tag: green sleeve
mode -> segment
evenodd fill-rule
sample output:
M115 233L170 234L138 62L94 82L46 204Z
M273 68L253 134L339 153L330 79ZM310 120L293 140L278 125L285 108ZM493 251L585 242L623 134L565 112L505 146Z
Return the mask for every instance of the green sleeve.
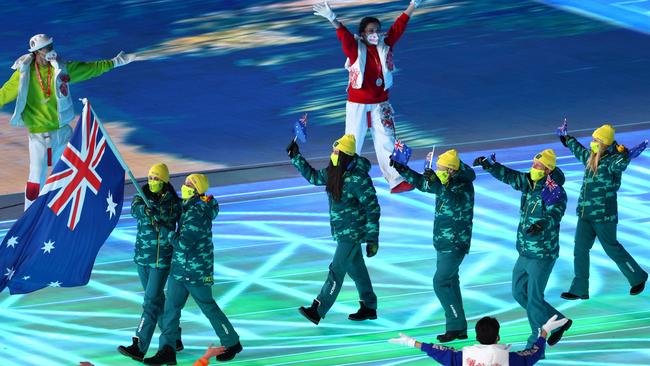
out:
M579 161L586 165L588 159L590 155L589 150L579 143L575 137L571 136L567 136L566 140L567 146L569 149L576 157Z
M366 216L365 232L366 236L366 242L378 242L379 231L380 208L375 190L371 177L367 175L354 187L353 192L354 196L358 199Z
M512 186L515 190L522 191L528 186L528 173L520 172L509 168L497 162L490 166L487 170L492 176L501 181Z
M292 163L306 180L312 184L318 186L322 186L327 184L327 174L326 169L316 170L311 166L301 154L296 154L291 160Z
M74 83L86 80L97 77L113 69L114 67L112 60L101 60L103 61L85 62L81 62L71 61L66 64L67 70L70 77L70 82Z
M145 209L145 204L142 198L139 194L136 194L132 202L131 207L131 213L133 217L137 219L141 219L145 218L144 207Z
M614 174L621 174L627 167L630 164L631 160L627 155L627 154L622 153L618 153L613 159L611 164L609 164L608 169Z
M408 182L422 192L438 194L441 193L442 185L437 176L433 175L431 180L427 180L424 176L418 173L407 167L407 170L398 173Z
M12 75L8 81L4 84L0 90L0 108L6 104L16 99L18 94L18 89L19 83L20 73L17 69Z
M206 227L211 226L210 214L204 204L200 203L197 203L190 208L190 211L187 215L187 222L183 222L180 228L179 239L180 243L186 246L191 246L200 240L204 235L204 231Z

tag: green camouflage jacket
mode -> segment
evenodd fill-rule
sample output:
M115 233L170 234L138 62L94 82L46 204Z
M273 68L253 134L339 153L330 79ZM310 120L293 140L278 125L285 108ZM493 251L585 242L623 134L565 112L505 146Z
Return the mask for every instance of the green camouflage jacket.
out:
M577 205L577 215L579 218L596 222L618 222L617 207L617 192L620 187L622 174L629 164L631 160L625 154L617 152L614 147L617 144L612 144L599 161L597 175L586 167L582 186ZM581 145L574 137L567 136L567 146L571 151L585 166L590 155L590 150Z
M433 229L433 241L436 251L459 251L466 254L469 250L471 241L474 201L474 191L473 182L476 177L474 170L467 165L461 162L460 169L450 178L448 183L443 185L435 174L431 175L431 180L427 181L422 175L410 169L400 173L407 181L422 192L432 193L436 195L434 228Z
M172 251L172 247L168 240L168 233L175 230L181 211L180 200L176 193L171 185L165 185L160 194L155 194L150 191L147 183L142 188L145 195L154 208L153 210L154 214L150 217L145 211L146 205L140 195L136 195L132 201L131 210L132 215L137 221L137 230L134 260L136 264L156 268L169 268L170 266Z
M194 197L182 203L182 212L179 224L179 231L172 234L170 240L173 246L173 254L171 268L171 274L175 280L194 285L213 285L213 269L214 259L212 235L212 220L218 215L219 206L216 200L211 196L205 196L204 198Z
M373 183L369 175L370 163L366 158L355 155L352 160L350 167L344 174L344 183L340 202L335 202L328 193L331 233L335 241L370 242L378 243L380 210ZM327 169L314 170L301 154L296 154L291 161L305 179L314 185L323 186L327 184Z
M567 202L566 195L553 205L546 205L542 199L541 193L545 183L544 179L537 182L531 181L529 172L521 172L505 167L499 163L495 163L487 169L490 174L501 181L510 185L515 189L522 192L520 207L520 219L517 234L517 249L520 255L531 258L557 258L559 253L559 236L560 222L565 212ZM565 179L563 172L557 166L551 174L551 178L560 186L564 185ZM526 231L536 222L542 226L542 233L530 234Z

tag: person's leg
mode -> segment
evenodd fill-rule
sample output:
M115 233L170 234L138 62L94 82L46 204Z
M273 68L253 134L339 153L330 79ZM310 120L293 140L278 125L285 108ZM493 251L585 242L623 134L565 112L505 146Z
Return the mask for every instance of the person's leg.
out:
M29 174L25 190L24 210L26 211L38 197L47 172L47 151L45 139L43 134L30 134L28 135L29 149Z
M576 228L574 252L574 267L575 275L568 293L581 297L589 295L589 283L590 251L593 246L596 237L596 233L591 222L582 219L578 219Z
M445 312L446 324L446 331L467 331L467 324L460 294L459 281L459 267L464 257L463 253L452 252L446 253L439 251L437 253L436 270L433 281L434 290Z
M355 136L356 144L356 153L360 155L368 128L368 105L351 102L347 101L346 104L346 115L345 134L351 134Z
M159 350L163 348L166 344L175 350L175 346L176 340L180 338L178 333L180 322L181 311L185 304L189 295L189 292L185 284L176 280L172 277L169 277L167 288L167 295L164 307L160 339L159 342Z
M359 246L358 242L348 241L339 241L332 261L329 267L329 271L328 276L317 298L319 304L317 310L320 317L324 318L327 313L334 303L340 291L348 266L348 262L351 260L355 246Z
M528 297L527 312L530 325L532 332L528 340L527 348L531 348L539 336L539 330L546 321L554 315L558 315L558 320L566 317L544 300L544 294L548 281L556 260L554 259L529 259L527 267L527 273L529 274L528 283L528 289L527 293Z
M528 284L528 274L526 271L526 267L527 261L525 257L519 256L517 260L513 269L512 278L512 294L514 299L525 309L527 308L528 300L527 292Z
M169 269L159 269L142 266L138 266L138 271L145 290L142 316L138 327L136 331L136 335L139 339L139 345L141 352L146 353L150 344L151 339L155 329L156 323L162 330L162 314L165 302L164 289L167 278L169 273ZM145 285L143 278L147 281Z
M219 307L212 296L212 286L196 285L189 285L188 288L191 295L203 313L209 320L216 334L219 338L221 342L221 345L227 348L236 345L239 341L239 336L226 316Z
M377 297L373 290L371 280L362 254L361 245L354 245L351 254L351 259L347 267L347 272L350 277L355 283L360 299L366 307L377 310Z
M394 112L391 106L388 102L372 105L371 113L372 125L371 131L378 162L383 175L392 189L405 180L394 168L390 166L390 156L393 152L395 141Z
M593 226L597 236L607 255L615 262L622 273L626 278L631 286L639 285L648 279L648 273L641 268L637 262L617 240L617 223L594 223Z

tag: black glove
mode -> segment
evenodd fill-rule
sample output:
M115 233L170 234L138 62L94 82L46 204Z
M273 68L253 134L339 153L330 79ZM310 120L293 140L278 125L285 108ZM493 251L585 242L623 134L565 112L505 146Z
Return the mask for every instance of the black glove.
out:
M372 257L377 254L379 246L378 243L371 240L369 240L367 241L366 250L366 254L368 258Z
M292 140L292 142L287 146L286 150L288 154L288 155L291 159L300 153L298 145L295 141L296 140Z
M390 159L389 160L389 165L395 168L395 170L399 172L400 173L407 171L408 167L394 160Z
M435 172L434 170L430 168L426 168L423 173L423 177L428 181L432 181L435 174Z
M567 142L567 137L566 135L562 135L558 137L560 138L560 140L563 145L563 146L568 147Z
M542 225L538 222L533 224L527 229L526 233L527 233L531 235L536 235L542 232L543 230L543 229Z
M150 207L146 206L145 205L144 212L147 217L154 218L159 214L158 209L157 207L153 206Z
M476 158L473 163L473 166L482 166L482 168L486 170L489 169L492 164L489 161L486 157L482 156L477 158Z

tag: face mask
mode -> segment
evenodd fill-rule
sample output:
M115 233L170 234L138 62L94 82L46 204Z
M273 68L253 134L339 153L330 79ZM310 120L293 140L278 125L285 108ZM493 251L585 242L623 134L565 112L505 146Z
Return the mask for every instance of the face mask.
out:
M332 153L330 159L331 157L331 161L333 165L334 166L338 166L339 155L335 153Z
M52 61L55 61L58 56L55 50L51 49L53 50L51 50L45 54L44 59L50 62Z
M369 44L376 45L377 45L379 41L379 37L378 33L374 32L372 33L370 33L366 34L366 40Z
M153 193L157 193L160 192L164 184L162 181L156 180L148 180L148 184L151 192Z
M436 170L436 172L435 172L437 176L440 180L442 184L446 184L449 180L449 172L445 170Z
M187 200L193 197L196 193L195 189L192 188L186 185L182 185L181 190L181 196L183 200Z
M531 168L530 171L530 175L532 180L536 182L537 181L541 180L545 175L545 174L544 170L537 169L535 168Z
M593 141L590 143L591 151L595 154L597 154L600 150L600 143L595 141Z

